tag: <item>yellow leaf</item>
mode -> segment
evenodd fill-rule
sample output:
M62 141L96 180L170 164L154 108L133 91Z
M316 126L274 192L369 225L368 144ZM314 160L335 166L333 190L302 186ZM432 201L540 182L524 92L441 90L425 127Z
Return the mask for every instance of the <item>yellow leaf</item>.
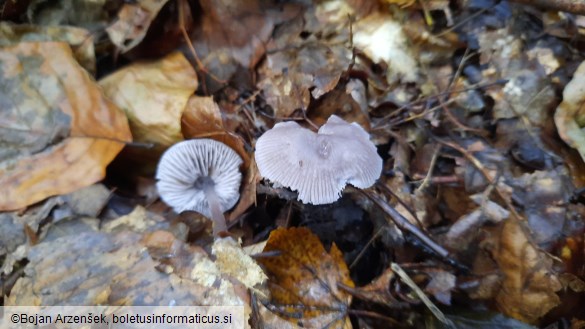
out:
M169 146L183 139L181 133L181 118L190 97L197 88L197 77L193 68L180 52L171 54L160 60L153 62L143 62L133 64L106 77L99 82L104 89L104 93L117 105L126 112L134 138L139 142L149 142Z

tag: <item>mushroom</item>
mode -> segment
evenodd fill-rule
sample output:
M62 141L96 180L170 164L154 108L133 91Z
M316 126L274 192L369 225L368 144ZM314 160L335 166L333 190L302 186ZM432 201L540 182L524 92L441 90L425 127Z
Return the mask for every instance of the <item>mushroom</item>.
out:
M315 133L302 127L295 122L284 122L276 124L272 129L266 132L257 140L255 158L260 174L269 180L282 185L298 192L298 199L303 202L317 205L331 203L339 199L344 188L348 183L358 188L367 188L374 184L382 172L382 159L377 153L376 147L369 139L369 134L360 126L356 123L348 123L333 114L324 125Z
M219 232L228 230L223 212L233 207L239 198L239 188L242 176L239 167L243 162L240 156L233 150L221 142L209 139L199 139L179 142L171 147L164 153L159 162L156 174L158 192L163 201L169 205L178 213L188 210L195 211L211 219L214 223L213 231L215 237Z

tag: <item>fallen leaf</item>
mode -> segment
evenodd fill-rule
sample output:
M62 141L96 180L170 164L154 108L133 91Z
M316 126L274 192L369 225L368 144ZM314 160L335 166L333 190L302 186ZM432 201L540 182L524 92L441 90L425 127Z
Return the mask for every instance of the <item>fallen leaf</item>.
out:
M4 109L0 115L0 119L5 129L0 130L0 139L4 145L0 155L0 183L7 191L0 196L0 210L10 210L21 208L44 199L49 196L68 193L101 180L105 174L105 168L131 138L126 118L121 111L101 94L101 90L75 61L68 44L55 42L30 42L0 48L0 70L3 76L0 82L0 107Z
M118 18L115 23L106 28L106 31L113 44L114 44L124 53L137 46L144 38L152 22L162 8L169 0L140 0L132 3L125 3L118 13Z
M353 283L349 276L349 271L338 248L333 244L328 254L317 237L306 228L280 228L271 232L264 252L279 252L279 256L260 258L258 262L265 267L269 276L268 283L271 294L271 312L275 312L279 317L306 328L352 328L348 315L348 309L352 296L340 289L338 283L353 288Z
M240 199L234 208L229 214L226 219L229 221L233 221L237 219L240 215L244 214L251 206L256 204L257 193L257 185L261 179L253 156L250 160L251 162L248 168L244 174L243 179L241 190L241 194Z
M199 2L202 12L201 24L195 28L191 34L194 48L203 67L199 67L205 78L202 83L206 91L212 93L227 82L240 67L246 70L253 68L265 54L266 45L271 37L275 25L282 23L292 16L298 13L295 5L288 5L283 8L272 8L269 2L255 0L243 2L224 1L213 1L205 0Z
M406 303L397 300L392 294L392 286L394 281L395 283L397 278L392 268L387 268L382 274L363 287L350 289L352 295L362 300L381 304L393 308L405 306Z
M99 81L106 95L116 104L126 112L133 135L138 142L149 142L165 146L169 146L183 139L181 132L181 118L189 99L197 87L197 77L194 70L181 53L175 52L159 60L152 62L139 62L126 67L104 78Z
M113 234L98 232L87 232L76 235L65 236L49 242L43 242L31 248L28 254L29 263L25 269L25 276L19 279L13 289L6 305L128 305L242 305L248 302L246 295L219 272L201 248L190 248L179 241L171 239L171 243L180 248L190 249L190 253L181 253L180 257L188 257L195 273L206 273L210 276L207 285L200 280L159 271L159 263L154 260L146 247L149 242L151 247L155 244L152 238L144 240L144 235L126 231ZM193 271L179 271L190 275ZM171 253L171 257L178 256Z
M513 218L508 218L502 227L498 245L493 251L493 256L503 276L500 289L495 298L498 308L505 314L529 323L534 322L560 303L560 299L556 292L561 289L561 283L552 269L552 259L533 245L528 234L519 221Z
M456 286L456 276L449 272L443 270L437 269L431 269L426 272L430 277L430 281L425 288L426 292L431 294L440 302L445 305L451 305L451 299L452 291Z
M221 111L218 105L214 102L212 97L208 97L192 96L189 100L185 110L181 119L181 125L182 133L185 139L208 138L214 139L227 145L236 151L244 161L243 166L243 170L247 169L250 163L250 158L249 154L246 150L243 139L238 135L227 131L224 126Z
M28 7L26 13L27 21L36 24L48 26L66 25L77 26L83 26L89 30L98 29L107 24L108 16L107 11L106 0L74 0L76 1L64 0L52 1L48 3L43 0L31 0L27 2Z
M294 48L288 48L271 52L259 69L260 77L259 88L263 90L266 101L275 110L275 116L282 118L290 116L296 109L307 109L312 96L317 99L333 89L337 85L342 73L349 67L350 57L348 49L340 45L334 46L306 43Z
M96 61L95 57L93 36L89 31L84 29L70 26L41 26L21 24L14 24L7 22L0 22L0 46L14 45L20 42L37 42L56 41L68 43L72 48L73 54L78 63L90 73L94 74L96 70Z
M222 114L216 102L214 102L213 97L203 97L193 95L195 96L190 97L185 110L181 118L182 132L185 138L192 138L213 132L224 132L223 125Z
M253 259L245 253L240 244L230 237L225 237L227 238L216 239L212 247L212 254L216 256L216 264L221 272L235 278L242 283L248 288L257 288L265 282L267 278L263 271Z
M332 90L317 100L315 107L312 106L308 114L309 119L317 126L321 126L326 123L327 119L332 115L336 115L348 122L356 122L367 131L370 129L370 121L367 112L362 111L359 104L354 100L350 94L340 90Z
M105 206L111 195L111 191L102 184L94 184L63 196L62 198L70 212L76 216L84 216L96 218ZM60 207L56 210L63 211L65 207ZM53 214L54 218L55 214Z
M29 228L35 232L39 229L41 222L46 221L51 212L59 203L58 198L50 198L41 204L28 208L25 212L21 214L14 212L10 212L0 213L0 256L6 256L1 268L1 272L5 274L11 273L15 262L25 257L29 246L25 232L25 227Z
M369 58L375 62L385 62L388 66L387 80L391 83L400 80L410 82L416 81L419 70L415 54L411 47L408 39L402 29L401 24L397 22L389 15L381 13L375 13L355 22L353 40L356 47L362 50Z
M109 221L105 221L102 225L101 230L105 232L117 232L129 230L137 233L149 232L164 228L167 228L168 222L161 216L156 215L149 212L142 206L136 206L132 212L128 214Z
M568 145L576 149L579 153L585 162L585 62L582 62L574 74L573 78L565 87L563 94L563 102L557 107L554 118L557 129L560 136Z

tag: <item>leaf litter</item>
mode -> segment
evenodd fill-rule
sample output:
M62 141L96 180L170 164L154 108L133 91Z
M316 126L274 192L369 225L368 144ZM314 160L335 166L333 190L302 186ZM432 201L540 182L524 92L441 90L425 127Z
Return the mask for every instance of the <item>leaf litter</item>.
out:
M0 13L0 78L0 181L6 192L0 198L0 254L4 305L245 305L250 327L298 328L469 327L582 327L585 279L585 217L582 99L583 59L583 19L579 14L506 1L352 1L295 2L161 1L140 0L132 3L69 1L44 4L37 0L20 7L8 1ZM296 200L296 194L262 179L253 158L257 138L280 122L292 120L316 132L332 114L367 130L385 164L377 185L364 191L346 186L341 200L329 205L306 205ZM153 174L162 151L183 139L212 138L232 148L244 159L240 201L228 214L230 236L212 240L209 220L197 213L176 214L157 197Z

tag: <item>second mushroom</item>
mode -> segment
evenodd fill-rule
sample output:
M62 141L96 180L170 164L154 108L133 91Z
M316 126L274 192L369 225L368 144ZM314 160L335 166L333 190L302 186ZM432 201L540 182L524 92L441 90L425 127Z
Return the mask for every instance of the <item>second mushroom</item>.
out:
M331 203L338 199L347 183L359 188L367 188L374 184L381 174L383 161L377 153L376 148L369 138L369 134L360 126L356 123L349 123L333 114L324 125L315 133L292 121L279 123L260 137L256 144L255 159L261 176L298 192L298 199L303 202L317 205Z

